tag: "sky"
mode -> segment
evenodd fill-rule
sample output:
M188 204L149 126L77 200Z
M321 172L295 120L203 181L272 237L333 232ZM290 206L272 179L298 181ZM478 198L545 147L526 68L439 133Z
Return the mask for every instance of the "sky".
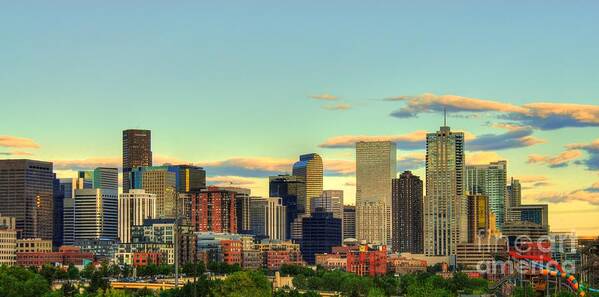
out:
M121 165L121 130L129 128L152 129L154 163L192 163L206 167L209 183L250 187L255 195L267 195L267 176L291 171L291 165L301 153L321 153L325 163L325 189L343 189L347 204L355 203L355 156L352 142L367 139L384 139L398 142L398 170L411 170L424 178L424 134L435 131L443 124L442 109L447 107L449 127L466 133L466 158L469 165L507 159L510 175L524 182L524 203L550 203L550 226L553 231L574 231L581 235L599 234L599 83L599 1L390 1L299 1L106 1L95 3L75 1L15 1L2 4L0 15L0 158L28 158L51 161L60 177L74 176L74 170Z

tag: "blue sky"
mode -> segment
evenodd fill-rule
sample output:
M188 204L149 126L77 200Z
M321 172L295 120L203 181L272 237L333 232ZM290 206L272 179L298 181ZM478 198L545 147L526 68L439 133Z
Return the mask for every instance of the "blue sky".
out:
M145 128L153 130L153 150L159 161L192 162L207 166L214 182L231 181L265 195L265 175L281 171L300 154L314 151L323 155L329 170L324 186L344 189L350 204L353 200L352 148L328 148L319 146L338 136L415 136L415 131L435 131L442 122L438 107L451 104L449 123L454 130L465 130L473 135L472 143L484 143L486 150L469 152L471 159L482 162L500 158L509 160L510 175L529 180L525 194L526 202L551 202L552 226L557 230L576 229L580 234L599 233L597 192L599 179L594 141L599 137L599 126L594 120L599 94L599 24L599 4L589 1L505 1L501 2L459 1L380 1L372 4L361 1L306 1L294 4L277 1L178 1L174 3L137 1L125 3L111 1L95 4L72 1L4 3L0 12L0 99L2 115L0 121L0 153L7 157L27 157L54 161L65 176L78 167L117 163L121 153L120 129ZM422 152L418 143L398 142L400 158L422 176ZM13 145L14 138L31 140L38 147ZM408 110L411 117L391 117L391 113ZM518 126L514 131L526 141L509 133L506 123ZM527 106L521 113L506 111L511 106ZM553 103L549 108L528 105L540 102ZM509 149L498 147L498 141L508 139ZM581 104L580 108L567 109L564 104ZM586 214L572 214L572 209L585 210ZM322 107L346 107L342 110L329 110ZM548 124L559 129L548 129L538 123ZM488 102L509 105L497 108ZM412 101L418 112L407 107Z

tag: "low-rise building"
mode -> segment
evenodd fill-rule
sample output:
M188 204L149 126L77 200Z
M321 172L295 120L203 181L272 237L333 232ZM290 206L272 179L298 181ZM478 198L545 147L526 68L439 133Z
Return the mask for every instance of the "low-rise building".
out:
M21 253L29 252L34 253L39 253L52 252L52 240L46 240L39 238L26 238L22 239L17 239L16 244L16 252Z
M61 246L58 252L24 252L16 254L17 265L26 266L34 266L39 267L47 264L74 265L83 265L84 261L93 259L94 255L88 252L82 252L81 249L75 246Z
M468 242L459 243L457 246L456 262L459 267L466 271L475 271L488 270L495 260L498 255L503 258L507 256L508 248L506 240L502 238L494 238L490 237L486 240L482 240L475 242Z
M340 254L336 254L330 253L332 254L316 254L315 259L316 265L330 270L346 270L347 264L347 257Z
M0 216L0 265L4 265L11 266L16 264L16 260L17 234L15 227L16 223L16 219L14 217Z
M360 245L358 249L350 248L347 253L347 271L362 276L372 276L383 275L387 273L387 249L385 245Z
M263 240L262 242L256 245L256 249L262 253L263 267L271 271L278 270L283 264L298 265L303 265L303 263L299 244L292 243L291 241L275 241Z
M426 271L427 267L427 261L424 260L405 257L397 254L392 254L388 259L388 270L395 272L395 274L401 275Z

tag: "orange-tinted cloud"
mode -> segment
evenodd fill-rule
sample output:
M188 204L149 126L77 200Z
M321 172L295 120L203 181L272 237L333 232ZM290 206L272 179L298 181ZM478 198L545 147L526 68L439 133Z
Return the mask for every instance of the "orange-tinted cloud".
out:
M85 170L92 169L98 167L108 167L117 168L121 167L122 163L121 158L117 157L94 157L90 158L79 159L65 160L52 160L54 165L54 169L59 170Z
M18 137L7 135L0 135L0 147L21 148L31 148L36 149L40 147L41 146L34 141L34 140L27 138Z
M309 96L310 98L318 100L322 100L331 101L336 100L340 97L327 93L323 93L321 94Z
M321 106L323 109L328 110L334 111L337 110L342 111L351 109L353 107L349 104L341 103L337 104L331 105L325 105Z
M213 176L211 177L207 177L207 181L210 185L219 186L251 186L256 184L256 179L252 178L243 177L237 176Z
M497 161L504 160L506 159L502 157L496 152L492 151L483 151L479 152L472 152L465 154L466 158L466 165L486 164Z
M555 168L564 167L568 165L571 161L579 158L582 156L582 152L578 150L569 150L559 154L556 156L545 156L534 154L528 156L528 164L544 164L550 167Z
M360 135L346 135L333 137L328 139L323 143L318 146L325 148L354 148L356 142L365 141L390 141L398 143L398 149L419 149L424 148L424 145L426 138L427 131L419 130L403 135L382 135L378 136Z

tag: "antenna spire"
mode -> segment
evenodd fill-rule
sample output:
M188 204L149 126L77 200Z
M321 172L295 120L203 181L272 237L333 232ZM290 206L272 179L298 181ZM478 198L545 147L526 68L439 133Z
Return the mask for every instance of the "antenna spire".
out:
M444 112L444 126L447 126L447 110L445 106L443 110Z

